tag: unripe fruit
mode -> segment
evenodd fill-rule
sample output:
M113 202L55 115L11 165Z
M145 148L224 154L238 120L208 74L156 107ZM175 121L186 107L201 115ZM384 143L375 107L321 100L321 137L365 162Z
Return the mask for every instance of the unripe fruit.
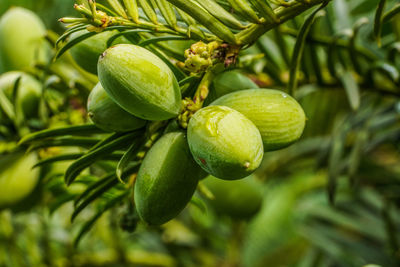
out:
M104 31L88 38L84 40L73 46L70 50L71 55L78 65L90 73L97 74L97 66L98 60L101 55L107 48L107 43L108 39L115 35L119 31ZM83 30L71 34L71 39L76 38L88 32L87 30ZM117 40L113 42L115 44L124 42L124 40L118 37Z
M253 175L240 180L228 181L216 178L210 175L202 181L206 187L210 190L214 197L215 198L209 201L218 214L224 214L239 219L248 219L257 213L261 207L263 198L262 196L261 185Z
M181 97L179 85L173 73L163 61L151 52L139 46L125 44L121 44L108 48L99 59L98 68L99 79L102 85L110 97L123 108L130 113L140 118L148 120L166 120L177 116L180 110L181 104Z
M263 155L263 146L260 133L254 124L242 114L230 108L222 106L209 106L197 111L189 121L188 130L188 139L190 150L196 162L208 173L219 178L229 180L242 178L249 175L260 165Z
M12 70L22 70L31 67L35 62L45 63L49 57L50 48L43 37L46 35L46 28L38 16L32 12L26 9L18 7L14 7L5 13L0 20L0 73Z
M25 118L33 118L38 116L38 112L40 99L42 91L42 85L33 77L25 73L17 71L14 71L5 73L0 76L0 91L1 89L10 101L12 98L12 92L15 84L18 78L21 77L18 87L16 103L19 110L21 110Z
M295 99L282 91L269 89L249 89L228 94L211 103L211 105L220 105L227 106L236 110L243 114L255 124L261 133L265 151L277 150L288 146L296 141L301 137L305 124L305 115L303 109Z
M32 167L37 161L37 157L34 153L28 154L15 153L1 156L0 163L0 209L11 207L17 204L25 198L28 197L35 188L39 180L39 168L32 169Z
M200 168L194 161L191 155L187 144L187 140L184 133L180 132L171 132L163 136L151 147L144 159L137 176L134 192L134 199L137 211L142 220L151 225L160 225L170 220L175 217L180 213L190 200L197 186L198 181L202 173Z
M258 88L258 85L249 78L237 70L231 70L229 71L225 71L217 75L213 80L212 84L212 88L206 100L206 103L210 103L216 99L222 96L236 91L249 89L253 89Z
M89 95L87 105L88 114L90 118L96 126L107 131L123 132L130 131L143 127L146 123L146 121L138 118L129 113L116 104L107 94L99 82L93 89Z

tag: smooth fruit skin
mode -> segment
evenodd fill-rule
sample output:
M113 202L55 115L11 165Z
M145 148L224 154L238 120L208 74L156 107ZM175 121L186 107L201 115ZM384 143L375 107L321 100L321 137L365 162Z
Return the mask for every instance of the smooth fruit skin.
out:
M16 82L19 77L21 77L18 88L17 95L17 99L16 103L18 108L22 111L25 118L33 118L38 116L38 112L40 99L42 92L42 84L33 77L25 73L17 71L12 71L0 75L0 91L1 89L10 101L12 97L12 91Z
M212 102L211 105L220 105L227 106L236 110L243 114L255 124L259 130L262 137L265 151L270 151L280 149L288 146L298 140L301 136L305 126L305 122L306 118L303 110L299 103L293 98L282 91L270 89L249 89L228 94Z
M50 48L44 38L46 34L46 29L43 23L37 15L31 11L20 7L13 7L6 12L0 19L0 73L1 73L13 70L22 70L33 66L35 62L45 63L49 57Z
M215 198L209 201L218 214L224 214L237 219L247 219L252 217L260 210L263 199L262 191L260 190L262 186L256 179L256 177L252 175L243 179L230 181L219 179L210 175L201 182L210 190L214 197Z
M85 70L93 74L97 74L97 66L98 60L100 56L107 48L107 42L109 38L115 35L119 31L104 31L88 38L84 40L73 46L70 50L71 55L77 64ZM87 30L83 30L71 34L71 39L76 38L88 32ZM124 42L124 39L119 38L113 43L119 43Z
M128 112L138 117L143 119L156 121L169 119L177 116L180 110L181 104L181 97L179 85L173 73L164 62L151 52L141 47L127 44L119 44L106 50L100 58L98 65L98 73L101 84L112 99Z
M39 168L32 169L32 167L37 161L37 157L35 153L25 154L19 152L6 155L2 155L0 161L0 209L2 209L16 205L31 193L35 188L39 180Z
M236 91L249 89L253 89L258 88L258 85L255 83L248 77L243 74L237 70L228 70L230 71L225 71L217 75L213 80L212 84L212 88L206 100L206 103L210 103L216 99L222 96Z
M96 126L107 131L123 132L130 131L143 127L146 123L146 121L138 118L127 112L119 106L108 96L106 92L103 88L99 82L92 90L88 98L87 106L88 114L90 118Z
M134 199L137 211L142 220L151 225L160 225L170 220L175 217L180 213L190 200L197 186L201 173L200 168L194 161L191 155L187 144L187 140L183 132L172 132L162 136L149 150L142 163L137 176L134 191Z
M191 152L196 162L208 173L218 178L230 180L243 178L250 175L260 165L263 155L263 146L260 133L254 124L242 114L228 107L220 106L210 106L201 109L195 113L189 122L188 129L188 141Z

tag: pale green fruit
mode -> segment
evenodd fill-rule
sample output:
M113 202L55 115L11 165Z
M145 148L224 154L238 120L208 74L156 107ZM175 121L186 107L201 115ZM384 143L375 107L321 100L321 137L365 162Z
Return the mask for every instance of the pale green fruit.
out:
M0 209L15 205L29 195L35 188L39 180L39 169L37 168L32 169L33 165L37 163L37 157L35 153L26 154L18 153L6 155L1 156L0 163Z
M46 63L49 58L50 47L49 46L44 38L46 34L46 29L43 23L37 15L31 11L20 7L13 7L6 12L0 19L0 73L12 70L23 70L33 66L36 63Z
M201 109L195 113L189 122L188 129L188 140L190 149L193 156L197 163L207 172L216 177L229 180L242 178L249 175L260 165L263 155L263 146L260 133L254 124L242 114L230 108L222 106L210 106Z
M282 91L270 89L250 89L235 92L225 95L211 103L211 105L221 105L229 107L238 111L244 115L256 125L261 134L265 151L277 150L288 146L298 140L301 136L305 126L305 114L302 108L296 100Z
M173 73L163 61L151 52L139 46L126 44L119 44L106 50L100 58L98 65L98 73L100 82L110 97L118 104L127 111L137 117L148 120L166 120L177 116L180 110L181 104L181 97L179 85Z
M99 82L93 89L89 95L87 104L88 114L90 118L98 127L107 131L113 131L118 132L131 131L143 127L146 123L146 121L138 118L129 113L116 104L107 94Z
M190 200L197 186L198 181L202 174L201 169L194 161L190 153L184 132L172 132L164 135L153 145L146 155L140 168L136 180L134 192L134 198L137 211L142 220L151 225L160 225L170 220L178 215L184 208Z

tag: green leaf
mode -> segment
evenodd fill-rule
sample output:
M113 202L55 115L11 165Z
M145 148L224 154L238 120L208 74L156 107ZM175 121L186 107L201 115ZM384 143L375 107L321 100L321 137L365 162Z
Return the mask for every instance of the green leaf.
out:
M97 199L104 194L104 193L113 188L113 186L117 184L118 182L115 175L111 175L104 178L105 181L99 185L99 186L94 189L90 190L86 195L85 200L84 198L81 202L80 200L78 205L77 203L71 217L71 224L80 213L82 211L91 203L95 200Z
M39 141L48 138L52 138L62 136L70 135L79 136L83 136L87 135L96 134L106 133L105 131L98 128L93 124L85 124L87 125L70 126L59 128L52 129L48 129L27 135L20 140L19 145L22 145L36 141Z
M150 30L140 29L134 29L132 30L126 30L122 32L116 34L110 37L107 41L107 47L110 47L114 41L118 38L122 36L126 36L139 33L142 32L151 32Z
M321 9L322 9L326 6L328 2L326 2L319 7L309 15L303 24L298 35L293 52L290 67L290 74L288 86L288 91L290 95L294 95L294 93L297 87L298 73L299 67L301 60L304 48L306 37L311 27L311 26L317 16L318 17L324 15L324 13L319 13Z
M57 51L55 56L54 59L55 60L59 58L62 55L69 49L80 42L85 40L96 34L96 32L88 32L86 33L85 33L76 37L68 42Z
M359 86L355 79L353 75L350 71L344 71L339 77L346 92L349 102L350 105L353 110L357 110L359 108L360 104L360 93Z
M36 163L33 167L33 168L42 166L44 165L62 161L75 160L83 156L85 154L83 153L72 153L68 154L65 154L47 158L40 161ZM110 160L119 160L123 155L124 154L117 152L115 152L105 157L105 159Z
M159 42L173 40L190 40L186 37L176 36L161 36L159 37L155 37L146 39L138 43L140 44L137 45L141 46L145 46Z
M383 24L389 21L395 16L399 13L400 13L400 4L396 4L393 8L384 14L382 18L382 24Z
M126 145L126 143L139 136L143 132L139 131L135 131L124 135L114 140L95 149L90 151L70 165L65 174L65 181L67 185L71 184L80 173L83 170L88 167L96 161L106 156L116 150Z
M99 139L87 137L73 137L68 136L64 137L60 137L56 139L44 140L39 141L32 144L28 149L28 151L32 151L43 148L59 146L65 146L80 147L89 148L99 142Z
M381 34L382 30L383 14L386 3L386 0L380 0L380 1L376 10L374 22L374 35L377 41L379 47L380 45L381 47Z
M77 247L82 237L91 229L94 224L101 216L106 211L119 203L127 196L128 192L124 192L108 201L104 204L98 207L98 209L95 215L88 221L83 225L74 241L74 246Z
M14 120L15 119L15 115L14 108L12 104L9 100L5 94L3 90L0 90L0 107L8 117L10 120Z
M77 25L65 31L57 40L55 44L56 46L61 42L67 39L72 33L77 32L83 30L87 28L87 25Z
M116 174L119 181L124 184L123 177L122 175L124 171L127 167L137 156L137 154L144 143L145 139L146 138L140 138L136 140L135 140L132 144L124 154L118 163L116 170Z

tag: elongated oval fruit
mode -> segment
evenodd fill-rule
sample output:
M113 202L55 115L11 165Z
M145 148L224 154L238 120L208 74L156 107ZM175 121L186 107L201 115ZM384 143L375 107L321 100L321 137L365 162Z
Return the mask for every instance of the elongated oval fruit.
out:
M6 12L0 19L0 73L12 70L22 70L33 66L35 62L45 63L50 56L50 48L43 37L46 35L46 29L43 23L37 15L31 11L20 7L13 7Z
M222 106L210 106L201 109L193 115L189 122L188 129L188 141L191 152L196 162L208 173L216 177L229 180L242 178L248 176L260 165L263 155L263 146L261 136L259 131L253 123L242 114L230 108Z
M180 213L190 200L195 190L201 174L201 169L194 161L190 153L185 135L183 132L171 132L163 136L151 147L144 159L137 176L134 192L134 199L137 211L142 220L151 225L160 225L170 220L175 217Z
M107 48L107 41L119 31L104 31L88 38L84 40L73 46L70 50L71 55L77 64L85 70L93 74L97 74L97 66L98 60L100 56ZM84 30L73 33L70 38L73 39L78 37L89 32L88 30ZM124 43L129 42L123 38L117 38L112 44Z
M146 121L138 118L129 113L116 104L107 94L99 82L93 89L89 95L87 105L88 114L90 118L96 126L107 131L124 132L133 130L138 129L142 127L146 124Z
M236 110L243 114L255 124L261 133L265 151L270 151L280 149L288 146L298 140L301 136L305 126L305 115L303 109L295 99L282 91L270 89L249 89L228 94L212 102L211 105L220 105L227 106Z
M151 52L141 47L127 44L119 44L108 49L103 53L99 60L98 67L98 73L100 82L110 97L123 108L130 113L140 118L148 120L166 120L177 116L180 110L181 104L181 98L180 89L176 79L173 73L163 61Z
M252 175L243 179L231 181L223 180L217 178L210 175L201 182L210 190L214 197L215 198L209 201L212 206L217 212L219 214L224 214L237 219L246 219L250 218L260 210L263 199L261 188L261 184L257 182L256 177Z
M11 102L12 96L12 92L16 82L19 77L20 79L18 86L16 103L18 108L22 111L25 118L33 118L38 116L38 112L40 99L42 91L42 84L33 77L23 72L17 71L11 71L0 75L0 91L1 89Z
M37 156L33 153L27 154L25 155L19 152L14 154L3 155L0 160L0 209L11 207L17 205L32 193L36 186L39 180L39 168L32 169L32 167L37 161Z

